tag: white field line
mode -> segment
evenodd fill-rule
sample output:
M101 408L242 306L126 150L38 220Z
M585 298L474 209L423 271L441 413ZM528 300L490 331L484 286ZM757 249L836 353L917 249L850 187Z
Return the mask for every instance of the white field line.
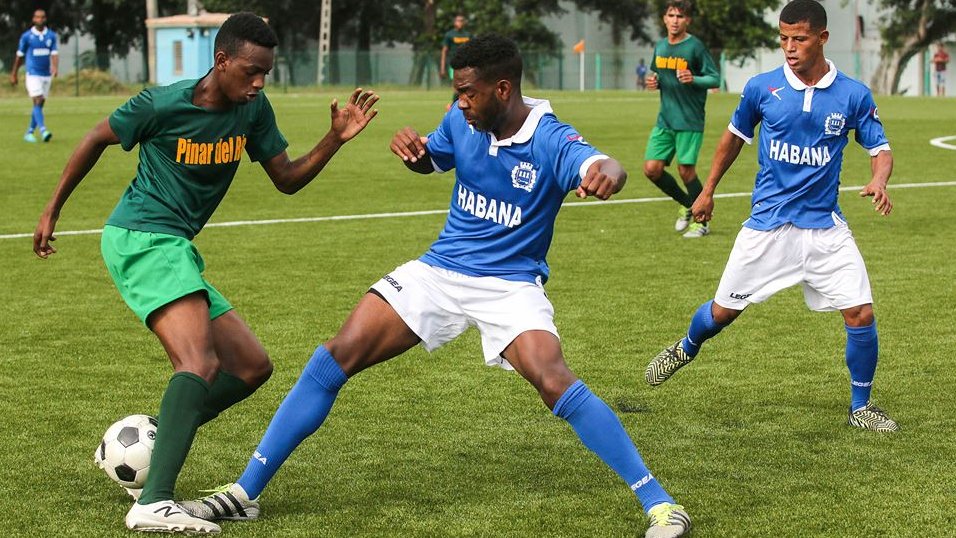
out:
M956 145L951 144L946 142L948 141L956 139L956 136L945 136L932 139L929 142L931 145L945 149L956 150Z
M432 215L447 214L447 209L417 211L311 217L279 219L246 220L208 223L203 229L223 227L250 226L297 223L308 223L332 221L364 220L388 218L401 218ZM606 201L578 202L565 202L562 207L598 207L608 205L659 202L668 202L673 200L668 197L650 197L631 199L614 199ZM941 182L890 184L891 190L915 188L940 187L951 187L956 186L956 181ZM89 230L71 230L54 232L56 236L86 235L100 234L103 229L91 229ZM749 197L751 192L717 193L714 198L730 198ZM33 233L17 233L15 234L0 234L0 240L31 238ZM863 186L842 186L839 191L859 191Z

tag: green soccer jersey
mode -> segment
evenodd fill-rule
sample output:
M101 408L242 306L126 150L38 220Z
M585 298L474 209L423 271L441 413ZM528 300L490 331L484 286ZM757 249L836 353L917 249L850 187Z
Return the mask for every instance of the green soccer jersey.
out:
M265 95L261 94L248 104L234 106L226 110L209 110L192 104L194 89L201 78L143 90L109 116L109 124L118 137L124 150L129 151L138 143L140 147L138 168L135 176L108 220L108 224L132 230L166 233L191 239L201 230L220 203L233 180L243 153L247 153L252 161L268 160L285 150L288 144L276 125L273 109Z
M443 46L448 47L448 50L446 60L449 64L452 56L458 48L468 42L472 38L472 34L470 32L463 30L460 31L454 28L445 33L443 40Z
M718 87L720 83L720 74L709 52L701 41L694 36L688 35L683 41L673 45L665 38L657 42L650 68L657 73L661 103L656 126L677 131L703 131L705 122L705 106L708 89ZM676 74L677 69L689 69L694 76L694 82L685 85L679 81Z

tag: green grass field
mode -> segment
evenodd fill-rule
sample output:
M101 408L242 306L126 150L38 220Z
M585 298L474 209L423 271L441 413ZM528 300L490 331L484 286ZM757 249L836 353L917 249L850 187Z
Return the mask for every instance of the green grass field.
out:
M675 203L577 204L561 211L549 259L553 276L548 285L568 363L619 415L654 473L695 519L694 536L880 537L953 535L954 527L956 416L953 411L956 283L953 254L956 152L929 146L930 138L955 134L956 100L879 98L896 161L893 183L927 185L891 190L895 211L882 219L853 190L840 199L869 267L881 337L881 356L874 397L903 427L897 435L878 435L845 426L849 389L843 354L845 335L839 314L809 313L795 287L754 308L705 347L698 361L663 386L652 390L642 379L646 362L683 332L696 306L712 297L749 200L746 196L718 199L712 236L692 242L672 232ZM263 495L264 515L258 522L223 525L228 536L643 536L646 521L630 490L579 442L565 422L553 417L519 376L483 366L477 334L472 331L431 355L417 348L348 382L324 427L300 447ZM31 146L20 140L30 109L26 98L0 100L0 207L0 271L4 281L0 328L0 528L6 536L125 536L123 518L131 502L91 461L105 427L123 415L155 412L171 370L159 343L124 306L100 260L98 234L62 235L52 260L35 259L28 238L8 236L31 233L68 157L83 133L123 101L123 97L53 98L46 109L53 142ZM420 255L437 235L445 217L431 215L208 228L195 240L207 261L207 277L231 300L260 337L276 364L275 376L256 395L201 430L177 485L180 498L238 477L271 416L317 344L329 339L370 284L400 263ZM412 175L387 150L392 133L406 124L425 132L437 125L450 92L383 91L379 116L364 134L344 148L315 183L291 198L277 192L259 166L244 163L214 222L441 210L447 206L453 177ZM658 108L654 94L528 92L551 100L559 118L574 124L591 143L622 161L632 178L617 200L661 197L640 173L644 145ZM66 205L58 230L98 230L135 172L136 155L111 147ZM271 98L294 157L309 149L327 129L330 94L274 94ZM707 136L698 167L705 176L715 144L736 102L735 94L711 97ZM748 146L721 185L720 193L747 193L756 169L755 149ZM868 157L852 143L844 163L843 185L862 186L869 178Z

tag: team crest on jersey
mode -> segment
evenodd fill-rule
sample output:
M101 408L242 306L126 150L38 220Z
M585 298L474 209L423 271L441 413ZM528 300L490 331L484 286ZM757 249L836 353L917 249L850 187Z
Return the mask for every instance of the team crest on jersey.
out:
M522 189L530 193L536 184L536 172L532 163L522 161L513 168L511 175L513 187Z
M826 135L840 135L845 127L846 119L844 114L836 112L830 114L826 117L824 127Z

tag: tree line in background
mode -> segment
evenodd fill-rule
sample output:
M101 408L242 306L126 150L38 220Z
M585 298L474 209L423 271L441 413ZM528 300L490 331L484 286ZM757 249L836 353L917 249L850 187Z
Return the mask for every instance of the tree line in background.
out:
M417 58L409 76L409 84L420 84L434 67L434 56L440 48L442 37L458 12L468 15L470 31L476 34L493 31L512 37L526 54L553 56L562 53L559 36L542 22L543 17L565 13L559 0L334 0L332 4L331 50L354 49L360 53L369 51L373 44L411 43ZM6 5L0 16L0 43L9 43L10 57L0 60L8 67L18 36L28 27L34 8L46 8L50 26L58 31L64 44L78 33L88 34L95 40L95 65L106 70L110 56L126 57L132 49L144 50L146 9L144 0L5 0ZM870 84L880 93L897 93L901 74L908 61L956 29L956 0L874 0L886 13L880 22L883 47L879 69ZM757 51L777 45L777 28L764 20L763 13L780 5L782 0L697 0L692 32L710 46L715 56L737 61L754 56ZM268 18L280 39L278 54L288 56L308 48L318 34L320 11L319 0L203 0L204 9L214 12L252 11ZM612 64L620 61L626 37L648 45L664 33L659 21L665 0L568 0L571 4L600 18L609 29L617 54L611 58ZM160 17L186 12L187 0L158 0ZM372 79L368 54L358 54L357 76L360 84ZM337 81L336 64L330 65L330 80Z

